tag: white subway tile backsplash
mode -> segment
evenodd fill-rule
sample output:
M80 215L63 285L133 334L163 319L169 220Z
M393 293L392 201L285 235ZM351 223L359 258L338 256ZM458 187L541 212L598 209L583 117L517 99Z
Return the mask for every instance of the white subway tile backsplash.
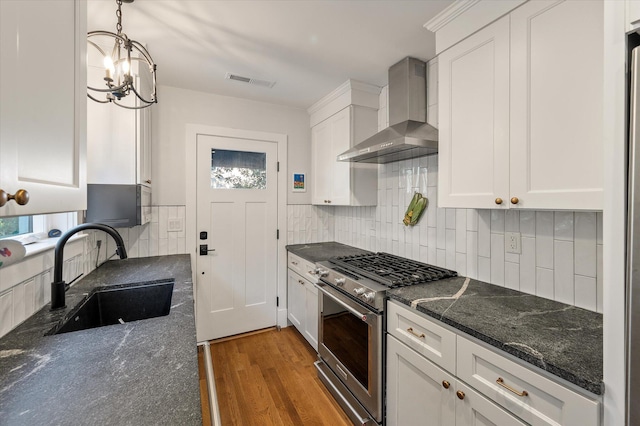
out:
M467 234L466 245L467 262L466 266L467 276L477 280L478 274L478 256L477 251L478 233L474 231L469 231L465 234Z
M539 212L536 213L536 266L547 269L553 269L554 264L553 247L553 233L554 231L553 212Z
M491 255L491 210L478 210L479 223L478 224L478 255L489 258Z
M597 311L597 287L596 278L592 277L587 277L579 275L575 275L575 306L576 306L593 311Z
M491 236L491 278L490 282L497 285L504 286L505 273L504 242L504 234L496 234L492 233Z
M295 206L288 206L288 216L305 217L297 234L290 226L287 236L289 244L333 240L371 250L382 251L457 270L460 274L498 285L503 285L543 297L578 305L602 312L602 213L513 210L489 210L437 208L437 155L378 166L378 206L372 207L301 206L296 210ZM429 199L427 210L416 227L405 227L401 221L408 204L416 189ZM505 253L504 232L520 232L522 239L522 254ZM295 218L288 217L288 224L295 224ZM591 288L595 288L595 303L592 294ZM150 242L154 230L150 228Z
M505 213L505 232L520 232L520 212L516 210L507 210Z
M536 211L527 211L523 210L519 212L520 214L520 232L522 237L535 237L536 235L535 231L536 215Z
M486 282L491 282L491 259L487 257L478 256L478 280Z
M536 294L536 251L535 247L536 243L536 239L531 237L522 237L521 243L522 252L520 256L520 290L527 293Z
M520 290L520 265L516 263L509 262L505 262L505 287L510 288L516 290Z
M554 271L551 269L536 267L536 294L537 296L549 299L554 299Z
M597 227L596 212L575 212L575 235L574 239L575 249L575 274L595 278L597 271L596 241Z
M467 223L467 213L466 209L455 209L456 213L456 226L455 230L456 234L456 252L461 253L466 253Z
M0 295L0 336L2 336L10 331L13 327L13 291L8 291Z
M490 210L491 218L491 233L504 233L505 227L505 210Z
M574 213L565 211L558 211L554 213L554 240L560 240L573 241L574 237Z
M574 264L573 241L554 240L554 299L561 302L569 304L574 304Z

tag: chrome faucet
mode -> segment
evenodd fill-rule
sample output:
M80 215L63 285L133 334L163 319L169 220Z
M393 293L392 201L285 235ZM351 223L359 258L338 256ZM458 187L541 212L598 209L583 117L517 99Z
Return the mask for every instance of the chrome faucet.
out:
M64 246L70 237L78 232L85 230L92 229L103 231L112 236L116 243L117 247L116 253L119 255L120 259L126 259L127 257L124 241L118 232L110 226L98 223L87 223L76 226L64 233L56 243L54 254L54 279L51 285L51 311L66 308L65 298L66 284L62 277L63 267L63 256Z

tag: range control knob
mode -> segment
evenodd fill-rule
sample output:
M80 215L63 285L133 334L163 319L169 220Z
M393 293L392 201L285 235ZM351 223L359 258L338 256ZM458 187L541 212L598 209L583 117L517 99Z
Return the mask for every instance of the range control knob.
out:
M368 292L370 293L365 293L363 297L365 301L370 302L371 302L374 300L375 296L374 292Z
M354 289L354 293L358 296L359 296L364 294L366 290L362 287Z
M343 286L346 282L346 278L342 277L343 278L335 278L334 280L337 286Z
M319 268L316 268L314 272L314 274L320 277L328 276L329 272L328 270L323 270Z

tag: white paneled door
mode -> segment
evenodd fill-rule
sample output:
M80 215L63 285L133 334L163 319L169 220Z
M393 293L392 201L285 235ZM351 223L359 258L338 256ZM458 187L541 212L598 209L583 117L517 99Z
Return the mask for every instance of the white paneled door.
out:
M277 255L277 144L272 142L205 135L197 135L197 225L198 239L196 295L198 341L209 340L276 325Z

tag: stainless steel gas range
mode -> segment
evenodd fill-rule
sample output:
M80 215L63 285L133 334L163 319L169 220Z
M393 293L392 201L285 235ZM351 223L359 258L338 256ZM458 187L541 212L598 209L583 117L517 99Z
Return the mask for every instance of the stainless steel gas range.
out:
M359 255L335 257L325 262L317 262L315 273L319 280L316 286L319 291L319 360L315 363L319 377L341 405L354 424L366 425L381 424L384 416L382 379L384 310L386 289L422 283L457 276L456 272L385 253L367 253Z

